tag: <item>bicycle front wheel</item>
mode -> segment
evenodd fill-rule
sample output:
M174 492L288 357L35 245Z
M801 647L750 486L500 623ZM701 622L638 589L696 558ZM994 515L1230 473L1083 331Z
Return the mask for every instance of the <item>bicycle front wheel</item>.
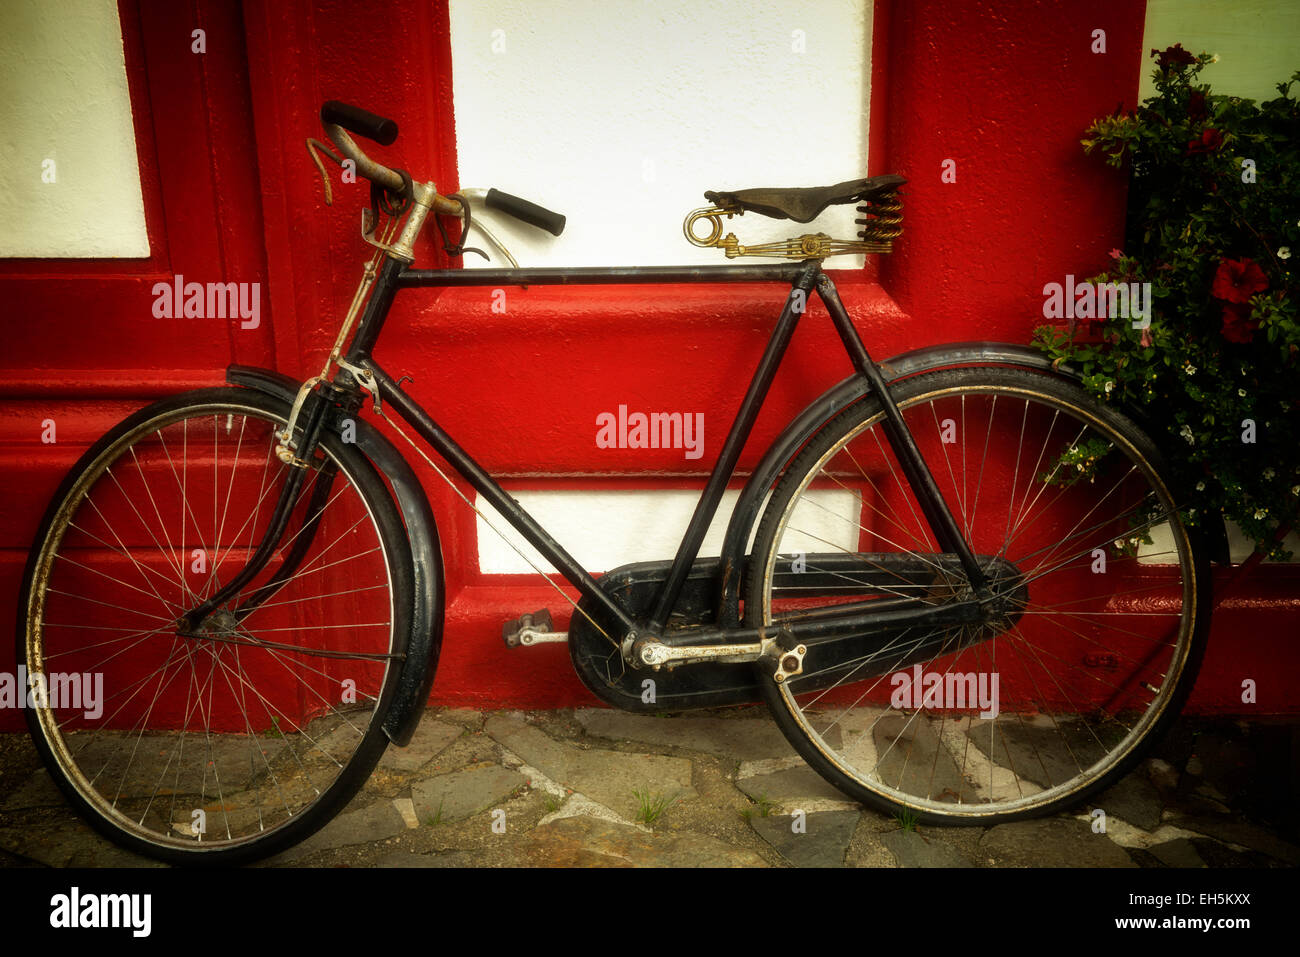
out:
M26 714L34 740L55 781L82 815L102 834L135 851L175 863L236 863L264 856L297 842L328 821L364 783L385 747L382 721L390 703L409 635L412 594L409 548L400 518L379 474L356 448L327 433L299 488L286 530L265 569L194 629L183 625L184 616L236 576L261 543L283 486L294 468L277 458L275 432L285 427L289 409L283 402L248 390L218 387L163 400L129 417L92 447L73 468L50 505L28 564L20 610L17 659L44 688Z
M895 401L990 586L979 621L959 625L898 627L809 645L801 673L778 683L769 664L759 674L775 719L798 752L831 783L867 804L934 823L991 823L1031 816L1079 802L1123 773L1180 710L1198 668L1210 612L1208 563L1195 535L1183 523L1155 446L1131 421L1060 378L1017 368L965 368L920 375L896 386ZM745 613L750 624L780 624L833 614L838 605L908 609L977 599L959 560L939 547L885 434L883 407L870 397L838 414L810 441L775 488L755 539Z

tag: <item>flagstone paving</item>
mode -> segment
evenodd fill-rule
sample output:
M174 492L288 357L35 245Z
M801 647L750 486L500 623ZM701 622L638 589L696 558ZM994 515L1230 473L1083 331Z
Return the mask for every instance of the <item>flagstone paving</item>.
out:
M855 804L804 764L761 709L751 708L678 716L646 716L592 708L528 713L431 708L408 749L389 748L366 785L343 812L310 838L257 866L481 867L1284 867L1300 865L1300 838L1293 814L1300 724L1181 720L1153 753L1124 779L1073 811L989 827L937 827ZM109 867L152 863L103 840L73 813L44 771L26 734L0 734L0 866ZM1027 742L1011 740L996 747L1025 747Z

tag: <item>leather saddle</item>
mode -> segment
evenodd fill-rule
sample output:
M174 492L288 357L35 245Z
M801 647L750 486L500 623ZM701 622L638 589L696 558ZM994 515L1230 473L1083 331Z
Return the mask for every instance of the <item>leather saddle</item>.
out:
M707 191L703 194L707 200L720 207L735 207L777 219L788 219L801 223L809 223L829 206L871 200L904 184L907 180L900 175L888 174L824 187L777 189L771 188L757 188L734 191Z

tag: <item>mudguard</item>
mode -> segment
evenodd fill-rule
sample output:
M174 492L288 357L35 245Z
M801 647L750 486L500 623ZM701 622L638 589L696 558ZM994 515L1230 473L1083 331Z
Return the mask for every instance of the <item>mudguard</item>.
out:
M868 395L870 388L865 376L854 373L827 391L795 418L767 451L742 490L734 509L722 544L718 598L718 622L724 625L737 623L739 619L739 602L750 538L768 493L790 461L816 432L833 416ZM1061 376L1077 382L1082 378L1077 371L1064 364L1053 370L1052 360L1039 350L1023 345L981 341L931 346L906 352L878 364L887 385L929 371L967 366L1013 366ZM1140 417L1124 410L1140 424Z
M406 746L416 730L431 689L440 650L444 618L444 582L441 550L433 513L423 489L413 470L393 445L369 423L357 418L355 445L389 480L408 535L414 570L414 603L411 632L394 699L383 726L386 736L397 746ZM282 373L261 368L233 365L227 368L227 382L280 398L291 405L301 383Z

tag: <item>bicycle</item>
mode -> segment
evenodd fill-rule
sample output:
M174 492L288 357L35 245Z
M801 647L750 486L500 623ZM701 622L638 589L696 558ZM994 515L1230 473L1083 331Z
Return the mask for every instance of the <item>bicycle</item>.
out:
M368 158L350 133L390 145L398 131L392 121L331 100L321 111L325 131L340 155L311 139L312 159L351 160L373 188L362 234L376 247L321 373L303 383L272 371L232 365L225 385L166 398L131 415L87 450L53 497L27 564L18 620L18 660L53 693L59 676L104 674L108 692L96 717L53 695L26 713L35 744L61 791L99 832L130 849L176 863L240 863L283 850L328 822L364 784L388 743L408 744L428 699L441 646L443 571L436 521L410 463L361 413L367 404L440 476L451 480L403 423L458 473L579 591L568 633L556 632L546 610L504 624L503 638L512 648L565 639L582 682L603 701L626 710L660 712L764 702L794 749L830 783L861 803L930 823L991 825L1074 805L1119 778L1182 707L1203 653L1210 612L1207 547L1182 520L1157 447L1131 415L1089 398L1074 372L1023 346L985 342L919 349L878 364L870 357L821 261L842 252L888 252L901 232L900 176L883 176L814 189L711 192L684 225L693 244L790 262L699 267L413 269L413 245L431 214L454 255L475 227L509 258L509 252L471 213L468 194L447 195ZM396 292L438 285L772 282L791 288L675 556L590 575L371 358ZM812 294L820 297L856 370L791 421L745 480L718 558L697 554L792 334ZM860 203L862 230L853 242L817 234L746 248L721 223L746 212L807 223L832 204ZM559 235L564 217L492 189L487 206ZM449 241L441 217L461 220L460 244ZM658 685L652 705L641 698L647 678Z

